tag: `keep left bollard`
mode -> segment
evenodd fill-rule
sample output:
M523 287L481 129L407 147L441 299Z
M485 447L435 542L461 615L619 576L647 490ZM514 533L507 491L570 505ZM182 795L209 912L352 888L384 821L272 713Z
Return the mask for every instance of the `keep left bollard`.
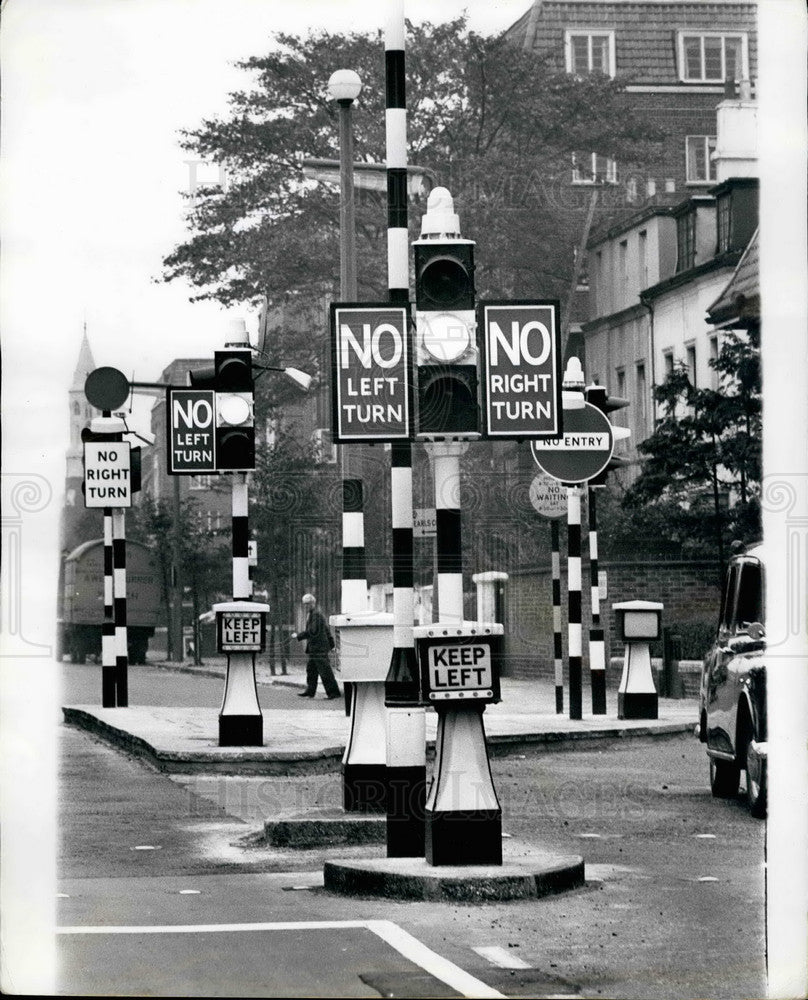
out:
M617 625L619 636L625 644L624 665L618 693L618 719L658 719L658 696L654 683L650 653L650 642L661 638L661 615L664 605L658 602L637 600L612 604L617 617Z
M227 656L227 668L224 694L219 716L219 746L263 746L263 720L257 693L255 670L255 654L265 650L266 620L270 605L249 601L234 601L216 604L212 607L216 615L217 651Z

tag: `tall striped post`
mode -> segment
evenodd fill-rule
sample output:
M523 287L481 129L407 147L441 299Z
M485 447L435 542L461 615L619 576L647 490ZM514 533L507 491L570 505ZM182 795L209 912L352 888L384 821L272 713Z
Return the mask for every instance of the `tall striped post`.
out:
M117 707L126 707L128 703L128 654L127 609L126 547L125 536L125 509L113 507L112 514L113 597L115 637L115 695Z
M592 709L594 715L607 714L606 693L605 640L600 618L600 601L597 534L597 488L588 487L587 493L588 505L590 584L591 592L591 625L589 633L589 650Z
M102 707L116 707L116 635L114 611L113 568L113 542L112 509L105 506L103 510L104 538L104 617L102 629Z
M560 545L560 526L558 520L550 519L551 537L552 598L553 646L556 714L564 714L563 664L561 604Z
M581 562L581 492L578 486L567 486L567 536L568 642L569 676L569 718L578 720L582 719L582 602L581 589L582 585Z
M219 716L219 746L263 746L263 720L256 687L254 652L228 652L225 689ZM249 554L248 484L246 472L233 472L232 477L232 573L233 603L213 606L219 616L219 609L239 613L252 607L252 583L250 577ZM266 605L253 605L256 610L264 610ZM246 602L242 608L237 602Z
M391 498L393 606L393 652L385 684L387 812L386 836L388 857L424 857L424 810L426 794L426 754L425 709L420 706L420 686L413 639L414 607L412 447L410 441L397 441L391 445ZM403 0L390 0L385 28L386 153L388 229L388 287L390 303L406 303L409 299L409 261L406 124L405 33Z

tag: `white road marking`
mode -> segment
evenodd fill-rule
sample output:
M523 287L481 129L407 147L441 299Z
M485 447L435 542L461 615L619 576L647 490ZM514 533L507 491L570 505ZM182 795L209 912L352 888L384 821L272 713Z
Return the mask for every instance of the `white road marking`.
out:
M56 933L68 935L93 934L179 934L279 931L292 930L367 929L391 946L405 958L465 997L482 998L505 998L503 994L484 983L433 951L392 921L380 920L263 922L257 923L179 925L122 925L118 926L80 925L58 927Z
M717 882L719 878L711 876L703 876L698 878L698 882Z
M140 851L146 851L157 850L161 849L160 846L152 845L137 845L132 848L133 850Z
M597 833L582 833L577 835L581 839L601 839L601 834Z
M698 839L716 839L716 835L709 833L700 833L693 835Z
M201 894L201 890L191 889L180 889L178 894Z
M493 965L501 968L512 969L524 969L531 968L530 964L520 958L506 949L500 946L481 946L472 948L474 951Z

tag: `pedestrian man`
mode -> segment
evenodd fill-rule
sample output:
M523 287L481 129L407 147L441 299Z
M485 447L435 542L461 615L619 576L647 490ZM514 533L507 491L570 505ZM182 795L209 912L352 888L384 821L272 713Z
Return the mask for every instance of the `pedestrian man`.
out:
M313 698L316 692L318 676L322 679L326 697L330 700L340 698L340 692L329 661L329 654L334 645L334 641L328 625L323 615L317 607L315 595L308 593L302 596L301 603L308 611L305 629L298 633L292 633L292 637L306 642L307 664L307 688L298 696Z

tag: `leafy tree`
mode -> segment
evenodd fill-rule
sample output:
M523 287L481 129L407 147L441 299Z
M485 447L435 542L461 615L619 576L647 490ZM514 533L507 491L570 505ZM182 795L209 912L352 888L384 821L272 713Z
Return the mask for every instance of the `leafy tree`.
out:
M227 583L231 575L230 546L226 541L203 528L196 501L192 499L181 502L179 514L180 536L180 553L184 588L190 591L194 625L203 609L208 610L213 601L229 590ZM172 578L175 512L173 502L155 499L151 494L145 493L135 508L128 531L131 538L150 545L157 561L161 592L161 605L165 610L170 659L176 659L178 651L173 649L174 631L171 627L173 614L171 582ZM200 662L198 636L194 645L196 662Z
M627 105L622 83L599 75L579 79L558 71L501 37L483 37L467 29L464 18L441 24L407 25L408 146L410 162L431 170L435 180L453 192L464 235L479 242L477 285L480 295L561 296L570 282L574 243L579 239L587 202L569 185L572 154L583 150L617 158L624 165L642 160L662 133ZM248 59L239 66L257 77L254 86L231 95L229 115L182 134L184 148L194 156L225 164L230 178L228 189L201 188L190 216L191 236L164 259L164 280L183 278L198 289L197 298L214 298L226 304L256 300L263 293L275 304L291 298L322 324L321 302L338 286L339 204L338 188L304 179L303 158L338 158L337 110L325 91L330 73L346 65L358 70L364 85L353 114L356 159L384 163L384 60L381 39L365 34L340 35L319 31L304 36L277 34L278 47L267 55ZM386 297L386 193L359 190L356 215L359 301ZM279 329L273 335L281 353L294 346L303 353L316 347L315 339ZM417 236L420 212L410 212L413 239Z
M723 564L726 545L732 537L752 538L760 534L761 434L761 386L758 329L752 328L746 336L732 331L725 336L718 357L710 363L719 376L719 389L696 389L690 382L686 366L676 366L663 384L655 389L655 397L663 412L652 435L638 446L646 457L641 474L625 495L624 506L634 516L657 517L666 537L680 542L684 551L713 550Z

